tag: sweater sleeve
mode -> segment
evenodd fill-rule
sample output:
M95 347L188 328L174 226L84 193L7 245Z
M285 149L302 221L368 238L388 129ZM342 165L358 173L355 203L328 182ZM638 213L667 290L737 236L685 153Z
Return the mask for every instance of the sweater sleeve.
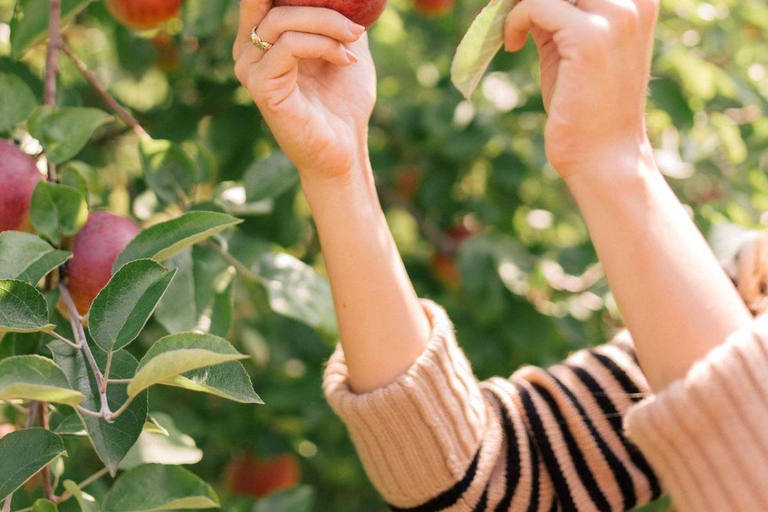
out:
M765 511L768 503L768 384L768 317L763 317L716 349L693 367L685 378L674 383L656 397L649 397L634 407L626 417L628 435L642 448L662 478L678 510L682 512Z
M649 387L637 364L631 342L626 334L598 349L582 351L548 370L526 366L508 379L494 378L482 383L476 379L466 358L456 342L453 327L444 310L430 301L422 301L433 328L427 348L411 368L386 387L358 396L350 390L343 351L339 348L328 363L323 388L332 407L347 426L369 478L393 510L414 512L527 511L626 511L650 501L660 494L658 481L645 458L624 434L622 423L626 411L649 394Z

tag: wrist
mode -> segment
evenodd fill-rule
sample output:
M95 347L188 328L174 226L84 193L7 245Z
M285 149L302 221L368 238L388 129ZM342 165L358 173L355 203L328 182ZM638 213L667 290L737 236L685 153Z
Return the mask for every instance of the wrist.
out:
M343 208L351 212L367 210L371 205L380 208L370 161L366 160L360 162L347 171L331 175L319 173L301 172L301 186L311 210L316 216L329 208Z

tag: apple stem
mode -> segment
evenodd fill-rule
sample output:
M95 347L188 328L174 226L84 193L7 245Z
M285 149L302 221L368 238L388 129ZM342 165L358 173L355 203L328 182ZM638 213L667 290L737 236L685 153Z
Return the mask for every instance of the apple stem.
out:
M142 139L151 139L149 135L140 124L106 89L100 82L98 78L74 52L70 46L61 38L58 45L60 49L72 62L89 83L96 92L121 120L129 126Z

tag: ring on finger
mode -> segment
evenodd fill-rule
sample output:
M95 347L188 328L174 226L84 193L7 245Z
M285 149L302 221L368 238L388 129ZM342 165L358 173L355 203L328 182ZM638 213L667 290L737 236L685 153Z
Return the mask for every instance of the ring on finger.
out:
M257 33L257 27L254 27L251 32L251 36L250 37L252 44L265 53L271 49L274 45L265 41L261 39Z

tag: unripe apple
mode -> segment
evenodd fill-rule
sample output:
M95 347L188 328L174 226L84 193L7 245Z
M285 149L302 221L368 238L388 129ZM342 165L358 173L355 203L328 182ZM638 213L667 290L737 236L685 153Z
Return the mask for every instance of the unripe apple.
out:
M387 0L275 0L275 6L303 6L327 8L337 11L357 24L370 28L379 18L383 12L387 4Z
M415 7L418 12L429 15L441 15L446 14L452 11L455 4L455 0L415 0Z
M299 484L301 479L301 470L298 460L293 455L284 454L272 459L263 459L251 454L243 454L233 458L226 468L224 476L226 486L231 492L260 498L275 492L291 488Z
M118 256L140 231L139 227L130 220L106 211L97 211L91 213L85 226L74 238L72 248L73 257L68 264L67 285L80 314L86 315L95 297L106 285L112 277L112 268Z
M116 19L121 23L131 28L138 29L151 29L178 16L183 0L106 0L106 4L109 10Z
M37 167L34 159L20 150L16 145L9 141L0 139L0 232L11 230L20 230L25 223L31 202L31 197L37 183L43 178Z

